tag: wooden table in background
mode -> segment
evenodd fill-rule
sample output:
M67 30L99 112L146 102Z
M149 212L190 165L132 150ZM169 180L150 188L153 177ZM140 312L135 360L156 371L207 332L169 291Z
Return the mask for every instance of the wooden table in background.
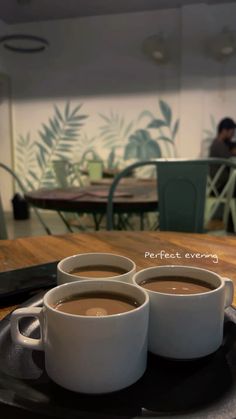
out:
M88 213L93 215L96 230L99 230L100 225L102 218L106 215L107 207L107 200L111 181L109 179L89 186L81 187L58 188L52 189L41 189L25 193L25 199L32 205L38 208L63 212L74 212L80 214ZM132 178L130 179L125 179L120 184L115 193L113 201L114 205L114 212L121 214L138 214L140 217L140 229L143 230L144 222L144 214L148 212L157 212L158 205L156 181L151 179L145 179L141 180Z
M96 232L90 233L70 234L62 236L49 236L21 238L14 240L4 240L0 241L0 271L6 271L58 260L77 253L96 252L107 252L120 254L131 258L137 265L137 269L158 265L171 264L177 264L192 265L205 268L216 272L223 276L231 278L235 284L235 294L234 303L236 306L236 238L227 236L225 237L218 237L206 235L166 232ZM180 257L170 258L163 257L162 260L158 254L156 258L145 257L145 252L157 254L162 251L166 253L174 255L178 253ZM14 308L8 307L0 310L0 318L2 318ZM213 255L208 257L203 255Z
M44 209L63 211L69 211L81 213L88 212L95 213L106 213L107 201L110 185L110 180L109 183L104 183L82 187L57 188L53 189L42 189L26 192L25 197L28 202L34 206ZM121 182L121 185L117 189L114 198L114 209L118 212L149 212L157 210L157 189L155 180L141 180L133 179L133 181L129 181Z

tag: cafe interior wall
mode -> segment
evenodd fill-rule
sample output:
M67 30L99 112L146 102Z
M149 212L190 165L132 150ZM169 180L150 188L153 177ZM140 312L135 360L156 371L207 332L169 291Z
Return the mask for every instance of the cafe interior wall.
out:
M64 158L85 164L86 159L103 158L106 165L122 167L137 159L165 156L196 157L204 153L215 133L215 124L222 116L235 114L235 57L224 63L217 61L206 52L205 43L208 38L217 33L226 25L234 30L235 3L212 6L201 4L174 9L116 15L81 18L16 25L11 26L1 23L0 27L1 33L29 33L45 37L51 45L41 54L16 54L1 49L1 59L4 64L4 73L8 75L11 83L11 112L13 139L13 165L27 188L33 188L55 184L51 161ZM147 37L162 32L170 48L167 63L159 64L143 55L142 44ZM8 186L4 204L8 207L13 191ZM6 138L1 138L2 146L7 142L9 150L11 142ZM4 117L0 113L0 123ZM4 153L1 162L6 158Z
M13 163L13 157L12 155L13 149L12 122L11 117L10 84L10 79L7 73L5 65L3 60L0 60L0 162L4 163L10 167L12 167ZM0 190L2 202L4 203L4 209L5 207L9 208L10 204L9 199L11 198L13 185L12 184L12 180L9 175L0 167Z

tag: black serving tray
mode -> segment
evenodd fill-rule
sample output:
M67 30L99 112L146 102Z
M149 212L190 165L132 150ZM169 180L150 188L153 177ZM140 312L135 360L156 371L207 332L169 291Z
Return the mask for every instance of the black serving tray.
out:
M148 359L148 366L145 374L138 382L126 389L112 394L95 396L76 393L63 389L56 384L47 376L44 366L44 353L23 348L14 344L10 336L10 314L0 322L0 418L30 419L51 418L72 419L76 418L91 419L127 419L143 417L148 418L164 418L169 417L180 418L231 419L236 418L236 311L232 308L226 309L224 333L224 341L222 347L212 355L197 361L171 361L149 354ZM37 321L32 319L24 319L21 326L24 334L34 337L38 337L39 331ZM41 306L43 293L26 302L23 306Z
M52 287L56 285L56 276L58 260L53 262L46 263L29 267L2 272L0 274L0 307L2 307L20 303L31 297L42 289L47 289Z

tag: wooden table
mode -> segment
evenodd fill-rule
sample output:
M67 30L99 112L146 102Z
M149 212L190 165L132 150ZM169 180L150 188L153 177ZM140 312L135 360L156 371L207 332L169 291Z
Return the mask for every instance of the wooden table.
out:
M109 178L111 179L115 177L119 172L120 174L120 170L118 168L114 169L103 168L102 170L102 174L103 178L109 179ZM88 169L80 169L81 174L88 175L89 175L89 173Z
M0 241L0 271L5 271L57 260L73 254L87 252L106 252L117 253L129 257L136 262L138 270L145 267L168 264L177 264L192 265L208 269L213 270L223 276L231 278L236 285L236 261L235 256L236 242L236 238L232 237L219 237L197 234L165 232L95 232L91 233L70 234L62 236L48 236L21 238L14 240L4 240ZM0 318L2 318L14 308L8 307L0 310ZM156 258L148 256L145 257L145 252L156 254ZM171 258L167 257L167 253L176 256ZM236 306L236 286L235 291L234 303ZM212 257L206 257L206 255L212 255Z
M99 215L105 216L107 208L107 200L110 184L106 184L92 185L80 188L76 187L49 189L41 189L25 193L25 199L32 205L38 208L66 212L75 212L79 214L90 213L94 216L96 230L98 231L101 219ZM141 229L143 229L143 215L147 212L157 212L157 189L155 180L145 180L131 179L121 183L115 195L114 202L114 211L120 214L124 213L128 214L135 213L140 216Z

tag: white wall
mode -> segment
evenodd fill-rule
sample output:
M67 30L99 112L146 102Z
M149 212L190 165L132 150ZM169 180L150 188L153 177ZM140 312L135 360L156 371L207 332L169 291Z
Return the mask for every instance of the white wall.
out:
M11 81L7 73L6 62L3 56L0 56L0 162L12 167L13 163L12 152L13 154L12 146L13 142L12 135L11 104ZM11 176L4 170L0 167L0 191L1 197L5 207L10 207L10 200L12 197L13 186L13 182ZM7 27L4 23L0 22L0 32L4 33Z
M0 74L0 142L1 156L0 161L9 167L12 167L13 163L12 154L12 147L11 116L10 89L10 81L8 77L1 73ZM12 176L0 167L0 192L3 203L7 202L9 207L12 196L13 181Z

